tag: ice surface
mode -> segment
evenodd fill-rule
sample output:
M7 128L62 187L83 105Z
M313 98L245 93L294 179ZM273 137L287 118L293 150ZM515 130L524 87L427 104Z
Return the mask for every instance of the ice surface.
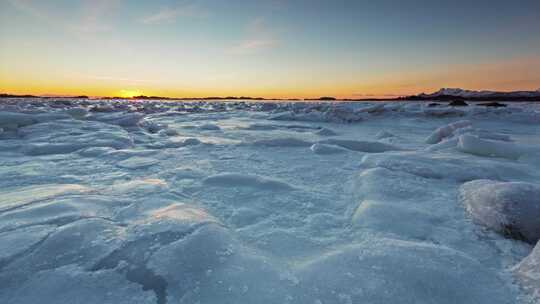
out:
M538 238L538 182L540 174L540 110L537 104L521 103L498 109L471 105L459 109L448 107L428 108L425 103L405 102L358 103L279 103L188 101L181 102L62 99L1 99L0 112L0 303L232 303L509 303L532 304L539 297L538 245L531 251Z

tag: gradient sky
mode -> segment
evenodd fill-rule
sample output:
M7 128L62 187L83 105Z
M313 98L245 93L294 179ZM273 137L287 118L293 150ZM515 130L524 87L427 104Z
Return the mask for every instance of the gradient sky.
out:
M513 90L535 90L540 88L540 0L470 0L466 1L408 0L349 1L341 0L200 0L184 1L162 0L0 0L0 92L15 93L105 96L126 96L137 94L184 97L243 95L286 98L291 97L311 98L326 95L349 98L386 97L434 91L442 87L460 87L470 89Z

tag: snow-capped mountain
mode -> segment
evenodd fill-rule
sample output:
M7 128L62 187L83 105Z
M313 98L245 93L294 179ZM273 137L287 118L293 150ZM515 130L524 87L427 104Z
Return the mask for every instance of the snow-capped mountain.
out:
M422 93L418 95L411 97L418 99L439 99L458 98L476 100L489 100L493 99L500 100L522 100L520 99L528 100L532 99L536 100L540 100L540 89L533 91L523 91L503 92L483 90L481 91L469 90L457 88L442 88L434 93L428 94Z

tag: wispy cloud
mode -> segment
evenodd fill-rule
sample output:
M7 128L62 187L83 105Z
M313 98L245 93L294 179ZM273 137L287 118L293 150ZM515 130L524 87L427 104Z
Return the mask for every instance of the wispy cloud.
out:
M141 79L122 77L107 76L99 75L83 75L84 78L97 80L101 81L112 82L118 82L135 85L138 84L156 83L157 81L149 79Z
M90 1L88 0L83 3L82 12L82 16L79 22L73 26L73 30L80 33L96 33L109 31L112 27L104 21L110 16L113 11L119 7L122 0L94 0Z
M11 5L17 9L33 17L49 23L57 23L53 17L47 11L42 8L38 8L32 0L7 0Z
M229 50L230 53L237 54L247 54L269 49L276 47L280 43L276 36L275 30L270 27L264 18L260 17L251 21L247 26L246 31L247 33L246 38L235 45Z
M83 0L77 12L57 10L55 6L44 1L30 0L8 0L15 8L48 24L60 27L69 32L77 34L86 34L97 33L107 31L112 28L107 21L107 18L119 7L122 0Z
M171 23L175 22L178 18L187 17L203 17L207 15L207 13L195 4L186 5L170 8L172 7L166 7L162 8L157 12L151 15L145 17L141 19L142 23L150 25L157 24Z

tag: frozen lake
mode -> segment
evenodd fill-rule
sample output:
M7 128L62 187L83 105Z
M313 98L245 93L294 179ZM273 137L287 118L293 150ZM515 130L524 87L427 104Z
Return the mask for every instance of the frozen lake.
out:
M303 103L186 102L182 103L72 100L0 99L0 303L448 303L536 303L540 298L540 245L532 252L540 234L540 104L514 103L498 108L475 105L464 107L429 106L425 103L404 102L339 104Z

